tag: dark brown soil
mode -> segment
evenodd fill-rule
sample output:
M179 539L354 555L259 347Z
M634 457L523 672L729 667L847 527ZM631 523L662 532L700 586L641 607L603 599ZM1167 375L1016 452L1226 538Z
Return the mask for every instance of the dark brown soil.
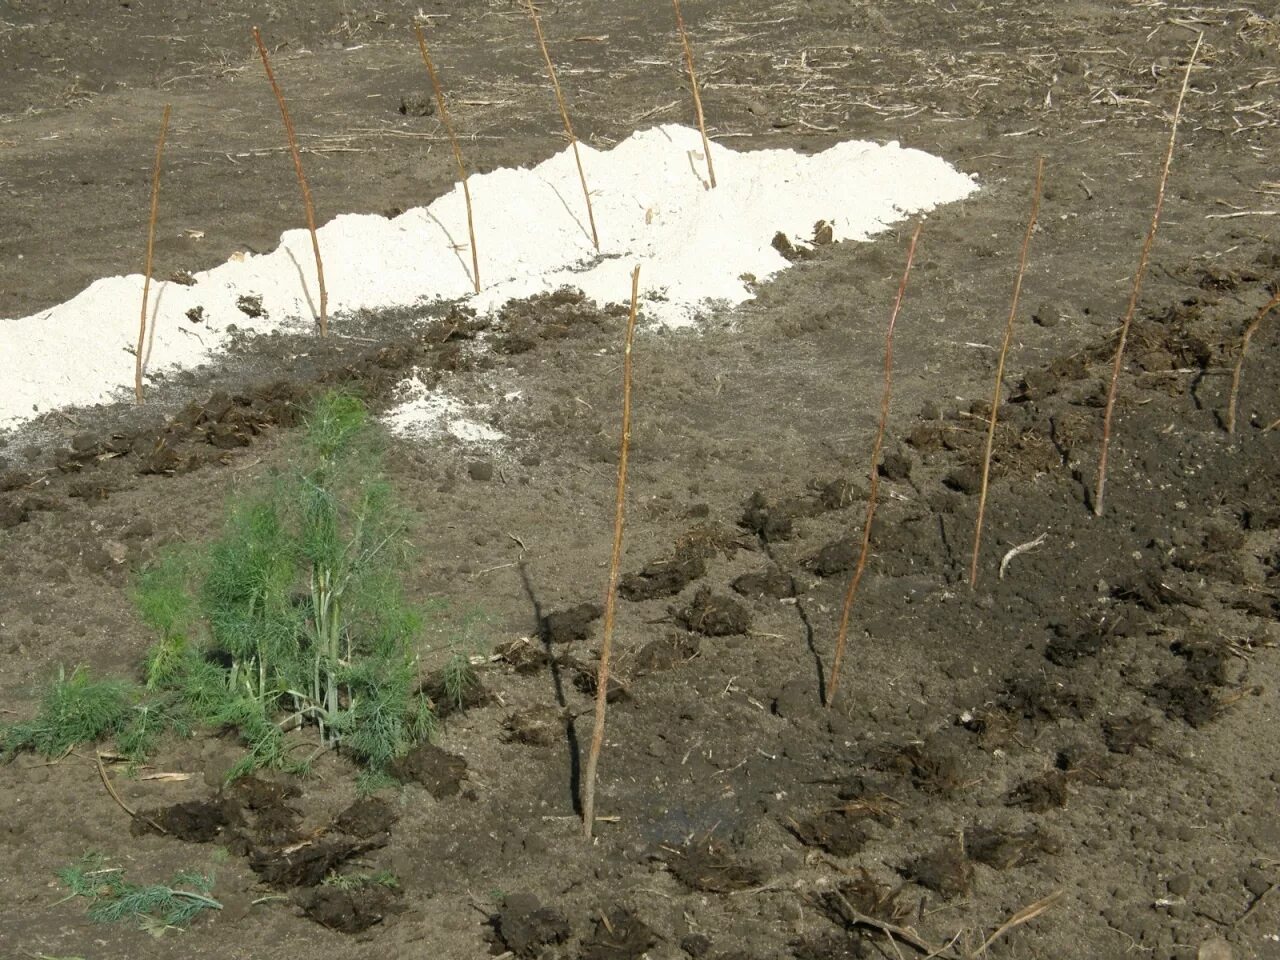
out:
M1280 738L1275 737L1280 597L1280 323L1263 324L1245 366L1237 434L1222 429L1238 340L1280 272L1275 215L1280 19L1263 3L1199 10L1159 0L686 2L712 135L731 147L814 150L856 136L932 150L979 176L979 195L928 217L897 331L895 383L871 548L834 708L823 708L841 603L862 534L886 320L902 268L906 227L864 244L819 244L745 306L692 332L640 333L621 600L593 844L582 842L579 799L612 531L623 313L560 290L479 319L463 308L334 318L331 338L245 337L226 358L170 379L147 406L46 415L0 447L0 723L28 717L59 665L135 677L152 636L131 605L132 574L167 544L215 537L227 503L289 464L307 399L335 384L358 390L379 412L410 368L465 400L518 386L523 400L499 415L505 446L388 442L390 475L412 514L418 561L404 569L406 590L432 612L421 643L423 686L446 712L438 739L402 761L403 785L359 801L351 764L327 753L304 782L265 777L222 787L240 748L212 732L171 741L140 770L103 762L132 819L108 794L88 748L51 763L23 754L0 770L0 955L283 958L306 950L350 957L813 958L970 955L1022 909L1057 894L1042 913L999 934L985 955L1058 960L1131 956L1186 960L1218 940L1239 960L1280 956ZM300 224L294 180L248 34L258 17L292 105L321 218L418 206L449 188L455 176L408 29L417 3L40 2L0 10L0 316L22 316L73 296L98 275L137 271L155 128L164 102L174 104L155 273L202 270ZM553 105L520 5L463 0L424 7L473 168L536 162L562 146ZM604 147L644 124L691 119L666 5L567 1L543 9L579 136ZM148 880L190 869L213 875L223 909L179 936L91 922L53 875L92 850ZM1121 377L1105 514L1091 512L1105 385L1187 54L1199 28L1206 42L1188 94L1164 215ZM966 582L996 356L1038 155L1047 157L1046 188L998 421L979 586ZM477 637L489 660L463 702L449 705L439 670Z

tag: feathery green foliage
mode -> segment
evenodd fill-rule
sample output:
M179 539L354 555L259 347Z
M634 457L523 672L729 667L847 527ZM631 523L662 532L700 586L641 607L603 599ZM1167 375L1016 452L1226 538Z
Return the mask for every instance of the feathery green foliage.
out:
M380 468L380 457L362 402L347 394L329 393L318 400L308 420L301 465L234 505L221 536L205 549L167 554L140 574L133 595L141 617L160 634L144 664L145 690L119 680L94 680L84 668L59 677L47 690L36 719L0 730L0 751L29 749L54 757L79 744L114 737L121 753L140 760L167 729L187 734L195 725L238 732L248 751L230 773L231 779L262 767L302 770L309 761L292 758L286 736L304 725L316 728L321 748L339 747L365 765L361 789L383 784L388 766L415 742L429 736L435 724L430 702L421 692L413 646L423 618L404 598L397 575L407 558L404 521ZM464 657L451 683L464 696L470 667Z
M77 863L59 870L56 874L70 892L68 897L85 897L92 901L88 913L92 919L104 923L130 921L157 934L166 929L184 927L204 910L222 910L222 905L210 896L213 883L212 877L190 872L178 873L169 884L137 885L125 882L123 870L105 867L103 858L96 854L88 854Z
M34 719L7 727L0 738L5 753L11 754L21 750L30 750L48 758L60 756L81 743L93 743L117 734L129 724L133 710L134 689L125 681L94 679L86 667L78 667L68 677L62 669L44 693L39 711Z
M323 746L340 746L375 771L382 769L430 731L432 720L427 701L417 693L417 665L411 649L422 620L404 599L396 574L406 558L403 519L380 469L380 459L362 402L346 393L330 393L319 399L308 419L301 467L234 507L222 536L194 561L163 561L142 575L137 593L140 612L162 634L147 661L148 686L176 693L196 723L238 731L250 750L233 775L264 766L287 766L284 734L298 726L314 725Z

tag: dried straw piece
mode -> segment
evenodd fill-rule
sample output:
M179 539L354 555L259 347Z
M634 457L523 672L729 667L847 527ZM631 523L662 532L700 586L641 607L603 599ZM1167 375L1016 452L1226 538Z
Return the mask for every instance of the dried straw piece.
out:
M544 58L562 118L564 127L571 144L586 204L593 244L598 253L600 246L591 200L580 155L577 138L574 133L557 75L545 41L537 11L532 0L523 0L533 23L538 43Z
M616 496L614 533L603 625L603 636L596 685L596 696L593 734L585 770L582 806L585 838L591 840L594 823L594 801L597 769L605 731L610 658L619 576L624 520L625 493L631 428L632 352L638 305L638 285L640 268L637 264L632 273L630 312L626 330L624 352L622 425Z
M144 271L144 283L140 319L138 342L135 354L135 399L137 404L143 404L143 389L144 345L147 321L147 312L153 262L154 239L158 212L158 203L163 151L171 112L171 104L165 104L161 128L157 141L153 171L148 232Z
M311 238L316 264L319 293L319 315L318 320L321 337L327 336L327 293L324 276L323 266L316 228L314 209L311 193L303 169L294 129L282 91L276 80L270 64L267 50L261 38L259 30L255 25L253 34L266 74L279 105L290 151L303 198L306 219Z
M1031 213L1022 244L1010 311L1007 321L996 373L983 461L980 495L969 576L970 589L976 588L979 555L989 483L990 468L999 407L1002 399L1004 375L1008 350L1011 344L1030 242L1038 217L1043 180L1044 158L1039 157L1037 167Z
M687 35L681 12L679 0L673 0L675 15L690 81L692 95L705 155L710 188L716 188L716 181L709 141L706 131L704 115L691 47Z
M441 85L429 54L424 34L420 25L415 24L414 29L421 54L432 84L442 123L449 139L460 175L466 208L468 229L472 260L474 289L478 295L481 291L481 285L471 195L469 190L468 175L464 165L461 150L452 125Z
M1168 146L1159 183L1155 207L1150 227L1142 247L1131 294L1118 339L1103 420L1103 432L1095 490L1093 509L1095 516L1101 516L1103 512L1107 463L1113 412L1127 338L1136 309L1151 249L1157 233L1176 141L1176 136L1182 107L1189 84L1190 75L1203 39L1200 33L1186 66L1182 85L1173 116Z
M825 706L829 709L833 704L838 685L840 670L846 645L850 615L859 584L864 572L869 553L871 531L876 508L879 477L879 461L888 415L892 390L893 332L907 285L918 241L923 225L922 220L916 227L909 245L906 264L895 299L887 329L884 368L884 379L879 424L872 451L867 514L865 518L860 555L846 592Z
M1244 361L1252 338L1260 327L1263 320L1280 302L1280 283L1278 283L1275 294L1258 312L1243 334L1239 355L1234 368L1230 390L1227 417L1227 432L1234 435L1237 416L1238 395Z

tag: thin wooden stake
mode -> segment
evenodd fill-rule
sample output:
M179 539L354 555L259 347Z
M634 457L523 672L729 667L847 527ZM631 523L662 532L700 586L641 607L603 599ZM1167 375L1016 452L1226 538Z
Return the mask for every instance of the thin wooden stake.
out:
M598 253L600 246L591 200L580 155L577 138L574 133L557 75L545 41L538 14L532 0L525 0L525 5L532 20L539 46L542 52L560 111L564 127L571 144L586 204L593 244Z
M1176 136L1182 107L1189 84L1190 75L1203 39L1200 33L1186 66L1182 85L1175 109L1151 224L1142 248L1130 298L1119 335L1108 392L1103 421L1103 432L1095 490L1093 510L1095 516L1101 516L1103 512L1107 464L1113 412L1127 338L1136 309L1151 249L1157 233L1176 141Z
M1243 334L1239 355L1233 373L1229 397L1227 417L1227 431L1229 435L1234 434L1237 415L1238 396L1243 366L1250 343L1265 317L1280 303L1280 281L1277 281L1277 288L1275 294L1258 312Z
M135 402L142 405L144 399L143 390L144 344L146 331L149 290L152 275L154 240L158 211L158 203L163 151L171 112L171 104L165 104L161 128L157 142L153 171L149 219L144 271L144 280L138 340L135 356Z
M472 260L474 289L478 295L481 291L481 284L471 196L469 189L468 175L464 164L460 147L451 122L442 88L429 54L424 34L420 25L415 24L414 29L421 54L432 84L442 123L449 139L460 175L466 208L468 229Z
M980 495L969 576L970 589L976 588L979 556L989 483L990 468L999 409L1003 393L1004 373L1008 351L1011 344L1030 243L1038 217L1043 180L1044 158L1039 157L1037 166L1031 213L1022 244L1010 311L999 356L983 461Z
M672 0L677 24L680 35L691 87L692 95L706 160L710 188L716 188L716 180L709 141L706 131L705 121L693 56L682 16L679 0Z
M594 802L598 763L605 731L610 660L624 523L624 508L630 437L632 378L632 351L638 306L638 287L640 268L637 264L632 273L630 312L626 330L624 352L622 425L616 495L614 533L603 625L603 636L598 670L593 733L583 781L583 801L584 837L590 841L593 834L594 818Z
M310 233L316 265L319 291L319 324L321 337L327 336L327 294L320 248L318 240L312 196L303 169L294 129L283 94L271 67L267 50L260 35L259 28L254 26L253 35L267 76L280 108L287 139L303 199L307 225Z
M851 612L860 581L863 575L869 554L871 531L876 508L879 477L878 467L889 410L892 390L893 344L893 332L907 285L918 241L923 225L923 220L916 227L908 248L906 264L893 306L887 330L884 366L884 379L879 424L872 451L867 514L865 518L860 555L846 591L825 706L829 709L833 704L838 685L840 670L846 645Z

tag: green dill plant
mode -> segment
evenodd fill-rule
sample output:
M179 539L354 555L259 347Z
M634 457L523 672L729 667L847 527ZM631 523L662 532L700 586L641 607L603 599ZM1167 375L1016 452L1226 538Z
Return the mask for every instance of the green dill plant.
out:
M334 391L319 398L308 418L299 467L269 480L263 490L245 496L234 506L221 536L206 549L184 557L167 557L141 573L135 597L141 615L160 635L145 664L148 688L176 695L194 723L238 731L249 751L230 774L232 778L263 766L298 768L307 760L293 760L285 735L302 727L315 730L319 750L338 747L373 771L381 771L433 728L429 701L418 693L418 666L413 649L422 618L405 599L397 575L408 557L404 518L382 473L380 452L363 403L349 394Z
M211 896L213 877L191 872L178 873L168 884L137 885L126 881L123 870L106 866L103 858L97 854L88 854L75 864L60 869L56 875L69 892L65 901L80 896L91 901L88 912L91 919L104 923L129 922L158 935L168 929L183 928L202 912L222 910L222 905Z

